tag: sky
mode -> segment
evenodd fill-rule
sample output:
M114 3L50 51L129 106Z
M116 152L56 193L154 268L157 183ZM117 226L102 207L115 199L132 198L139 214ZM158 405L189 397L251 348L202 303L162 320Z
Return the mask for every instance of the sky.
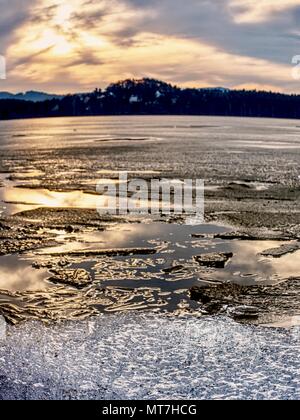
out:
M6 80L0 80L0 91L20 92L33 89L56 93L86 92L122 79L147 77L156 78L183 87L208 87L219 86L231 88L262 89L275 91L300 93L300 70L298 78L291 60L300 53L300 0L68 0L0 0L0 55L6 58Z

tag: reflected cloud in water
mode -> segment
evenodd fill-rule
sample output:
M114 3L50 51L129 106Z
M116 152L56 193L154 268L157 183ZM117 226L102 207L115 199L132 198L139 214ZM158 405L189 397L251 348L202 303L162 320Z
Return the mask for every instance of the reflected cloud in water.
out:
M260 253L265 250L278 247L287 242L275 241L242 241L213 239L213 234L231 230L225 227L212 225L202 225L197 227L197 232L203 234L203 238L195 240L191 236L195 231L195 227L191 226L159 223L149 224L119 224L112 226L103 232L79 233L70 241L64 243L60 246L39 251L41 255L51 253L66 253L79 250L89 250L121 248L137 248L154 247L158 250L154 257L145 256L135 257L103 257L91 264L87 260L85 267L89 268L93 267L96 273L96 277L99 281L119 287L159 287L163 290L175 290L192 287L202 281L228 281L246 285L265 284L273 284L285 279L298 276L300 272L300 251L292 254L288 254L278 259L262 257ZM200 266L194 259L196 255L208 253L220 253L222 252L232 252L233 256L223 269L217 269ZM171 272L164 271L175 265L182 265L182 270Z
M31 291L40 290L47 288L52 285L45 280L49 277L49 273L45 270L37 270L32 267L30 261L24 260L17 256L14 255L10 256L0 256L0 290L16 291L20 291L31 290Z

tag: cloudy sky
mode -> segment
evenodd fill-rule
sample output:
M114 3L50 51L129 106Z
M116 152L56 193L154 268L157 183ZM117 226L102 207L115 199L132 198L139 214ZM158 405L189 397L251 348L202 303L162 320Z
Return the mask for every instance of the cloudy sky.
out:
M234 88L253 88L300 93L300 81L292 77L292 57L300 54L300 0L68 0L0 0L1 9L0 22L0 54L7 58L7 80L0 80L0 90L20 91L32 89L60 92L88 91L128 77L152 77L188 87L219 86Z

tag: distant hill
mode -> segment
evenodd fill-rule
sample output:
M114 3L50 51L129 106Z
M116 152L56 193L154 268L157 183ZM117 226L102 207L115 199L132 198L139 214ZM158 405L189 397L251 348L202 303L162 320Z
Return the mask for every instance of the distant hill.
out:
M111 84L105 89L96 89L92 92L62 96L36 92L28 92L24 94L12 95L8 93L0 93L0 119L32 118L43 117L68 116L119 115L204 115L248 117L285 118L300 119L300 95L290 95L263 91L231 90L223 87L209 88L182 88L154 79L146 78L142 79L129 79Z
M32 91L27 91L29 92L13 94L8 92L0 92L0 100L5 99L11 99L28 101L35 102L41 102L46 100L57 99L62 99L63 97L64 96L54 94L50 94L42 92Z

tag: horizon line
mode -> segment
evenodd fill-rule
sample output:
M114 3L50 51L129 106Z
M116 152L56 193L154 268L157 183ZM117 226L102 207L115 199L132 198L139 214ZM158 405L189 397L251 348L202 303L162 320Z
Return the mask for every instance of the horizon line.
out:
M149 80L154 81L172 86L172 88L176 88L182 90L222 90L232 92L261 92L284 95L289 96L300 96L300 92L287 92L272 90L264 89L258 86L251 88L239 88L235 87L231 88L223 86L219 86L185 87L179 85L173 82L166 82L166 81L149 77L145 77L141 78L129 78L121 79L115 82L108 83L105 87L96 87L89 89L91 90L69 92L65 93L50 92L46 90L35 89L33 88L27 88L23 90L18 91L6 90L0 90L0 94L8 93L15 96L29 93L31 92L63 97L77 95L92 94L95 90L100 89L103 91L107 90L110 86L115 85L122 83L126 81L141 82ZM0 85L1 88L1 82Z

